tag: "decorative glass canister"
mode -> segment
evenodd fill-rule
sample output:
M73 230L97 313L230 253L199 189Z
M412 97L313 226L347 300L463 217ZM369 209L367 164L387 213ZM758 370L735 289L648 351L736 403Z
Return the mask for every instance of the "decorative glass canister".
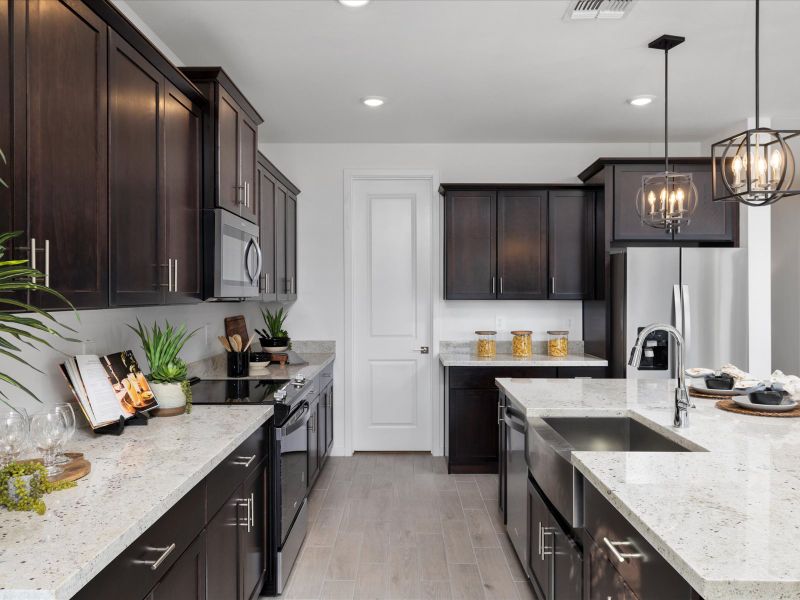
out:
M514 357L527 358L532 356L532 331L526 330L511 331L513 336L512 341L512 354Z
M480 330L475 332L477 336L476 353L478 357L496 357L496 338L497 332L489 330Z
M552 330L547 332L548 334L548 355L552 357L563 358L568 355L568 331L562 330Z

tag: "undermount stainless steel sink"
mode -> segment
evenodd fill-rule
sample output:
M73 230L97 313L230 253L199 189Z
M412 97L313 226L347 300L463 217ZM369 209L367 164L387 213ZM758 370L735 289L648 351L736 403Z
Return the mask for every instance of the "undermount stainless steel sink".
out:
M703 449L684 446L642 423L628 417L538 417L528 419L527 440L529 470L540 488L568 523L574 527L583 526L583 477L571 464L571 453L576 451L625 452L691 452Z
M683 452L692 451L685 447L637 421L628 417L589 417L585 418L567 417L554 417L541 419L554 430L576 451L611 451L634 452Z

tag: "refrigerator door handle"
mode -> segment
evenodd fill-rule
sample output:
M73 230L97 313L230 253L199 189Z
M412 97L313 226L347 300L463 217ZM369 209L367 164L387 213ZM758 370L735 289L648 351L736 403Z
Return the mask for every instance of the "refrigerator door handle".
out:
M691 344L691 326L689 285L681 285L681 295L682 317L683 320L682 325L682 331L688 355L688 350Z

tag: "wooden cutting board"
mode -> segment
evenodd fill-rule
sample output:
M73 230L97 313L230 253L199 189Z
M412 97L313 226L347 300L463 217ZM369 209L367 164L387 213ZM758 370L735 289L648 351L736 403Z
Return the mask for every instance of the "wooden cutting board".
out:
M66 452L64 455L70 458L70 462L64 465L60 465L63 471L57 475L49 478L51 482L70 481L75 481L84 477L90 473L91 469L91 463L84 457L83 453L76 453ZM41 463L42 459L34 459L19 462L36 462Z
M227 317L224 319L225 329L225 335L229 337L229 338L236 334L240 335L244 345L246 344L250 336L247 329L245 318L242 314L235 316Z

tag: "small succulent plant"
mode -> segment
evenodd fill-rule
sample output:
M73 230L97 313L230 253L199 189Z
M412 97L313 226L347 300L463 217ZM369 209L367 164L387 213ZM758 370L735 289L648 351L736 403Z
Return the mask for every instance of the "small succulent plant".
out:
M288 333L283 327L288 314L281 306L277 311L273 313L268 309L261 308L262 315L267 331L271 338L289 338Z

